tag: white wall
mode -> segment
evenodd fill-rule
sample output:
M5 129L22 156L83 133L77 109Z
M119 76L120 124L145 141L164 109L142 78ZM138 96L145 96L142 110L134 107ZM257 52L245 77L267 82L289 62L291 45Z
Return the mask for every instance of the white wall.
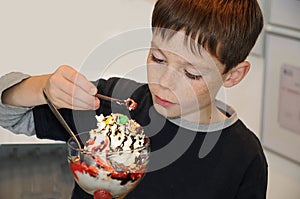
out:
M11 71L20 71L34 75L34 74L49 73L56 69L60 64L68 64L80 69L80 67L89 54L98 44L119 33L137 28L145 27L149 27L150 23L150 17L154 0L99 0L81 1L67 0L61 1L57 0L47 1L30 0L24 1L11 0L9 1L0 0L0 22L1 26L0 37L0 76ZM227 101L236 108L241 119L260 137L263 76L264 59L260 57L251 56L249 59L252 63L252 68L249 74L243 82L235 88L226 91ZM268 199L280 199L284 198L293 199L300 199L300 166L266 150L269 166L269 178ZM36 139L29 139L25 136L13 136L7 131L0 128L0 143L25 142L36 143ZM117 64L121 64L122 61L127 62L123 65L138 65L144 61L146 52L140 51L132 59L119 60Z
M115 35L138 28L150 27L150 18L152 9L154 4L154 0L92 0L88 1L72 0L54 0L50 1L28 0L24 1L12 0L8 1L0 0L0 22L1 26L0 37L0 75L13 71L19 71L33 75L53 72L59 65L66 64L71 65L79 70L82 64L91 51L98 45L107 40ZM0 127L1 136L0 143L29 143L33 141L38 142L34 138L23 136L13 136L7 131ZM144 63L145 56L138 56L136 59L126 60L125 66L136 65L137 60Z

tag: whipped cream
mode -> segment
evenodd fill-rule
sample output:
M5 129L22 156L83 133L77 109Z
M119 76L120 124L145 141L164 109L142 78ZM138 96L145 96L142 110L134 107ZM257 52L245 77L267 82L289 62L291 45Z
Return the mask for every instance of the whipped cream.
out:
M109 139L109 144L108 146L110 150L115 152L118 151L127 151L137 149L145 145L145 136L143 128L135 121L122 114L112 114L105 117L101 114L100 116L96 116L97 122L97 128L90 131L91 138L95 140L94 144L87 147L99 146L104 140L103 135Z

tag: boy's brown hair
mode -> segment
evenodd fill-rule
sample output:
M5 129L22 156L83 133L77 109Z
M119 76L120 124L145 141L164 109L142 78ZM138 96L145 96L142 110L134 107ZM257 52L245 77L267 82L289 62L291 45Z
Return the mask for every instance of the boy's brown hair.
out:
M200 53L200 47L204 48L212 55L218 59L221 63L225 65L224 73L226 73L238 64L246 59L254 45L263 27L263 18L261 10L256 0L158 0L154 8L152 18L152 26L154 32L158 30L163 38L170 38L175 34L165 30L170 29L176 31L184 30L186 34L196 41L201 46L196 48Z

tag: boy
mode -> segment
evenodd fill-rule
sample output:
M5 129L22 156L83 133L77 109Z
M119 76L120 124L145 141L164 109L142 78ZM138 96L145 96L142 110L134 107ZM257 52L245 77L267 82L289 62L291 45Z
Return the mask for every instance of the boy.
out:
M132 198L199 198L210 199L229 198L236 199L243 198L260 199L266 197L267 177L267 163L258 139L237 117L233 109L214 99L221 86L231 87L239 83L249 71L250 64L245 60L262 29L263 21L260 9L255 0L217 0L213 1L201 0L158 0L153 11L152 25L153 29L153 36L147 62L148 84L140 84L130 80L119 78L101 79L95 83L96 87L82 75L69 66L61 66L54 74L32 77L22 76L14 78L2 95L2 108L15 124L22 120L32 134L36 133L38 137L66 141L69 137L48 108L42 94L42 89L45 88L50 98L58 108L65 108L60 111L75 132L82 132L91 128L94 115L102 113L106 115L112 112L120 112L126 114L141 124L150 138L152 151L149 171L141 182L127 197ZM95 96L96 92L123 99L132 98L138 103L138 109L129 112L106 101L100 101ZM76 185L74 189L72 198L93 198ZM23 131L17 125L5 124L2 115L2 125L15 132ZM16 107L35 107L23 110L24 114L7 110L12 109L21 110ZM2 79L10 79L13 74Z

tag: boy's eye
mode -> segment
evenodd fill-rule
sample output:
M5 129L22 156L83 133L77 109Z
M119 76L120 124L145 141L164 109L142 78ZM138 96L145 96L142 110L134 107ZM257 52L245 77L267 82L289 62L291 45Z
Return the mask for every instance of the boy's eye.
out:
M200 75L196 75L191 73L186 70L184 70L186 76L191 79L194 80L198 80L202 78L202 76Z
M163 59L162 59L155 57L152 53L151 58L151 60L157 63L161 64L167 62Z

